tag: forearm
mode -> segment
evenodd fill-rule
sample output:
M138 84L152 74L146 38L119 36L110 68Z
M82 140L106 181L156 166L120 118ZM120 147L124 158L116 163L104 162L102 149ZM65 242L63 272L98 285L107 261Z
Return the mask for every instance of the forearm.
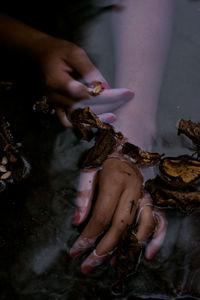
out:
M42 41L45 37L49 36L48 35L33 28L11 17L4 14L0 13L0 44L2 44L6 47L12 50L25 54L32 56L33 55L37 55L37 51L38 53L42 47Z
M114 13L113 19L116 47L116 83L117 87L126 87L134 91L135 95L134 99L120 109L117 113L117 120L115 124L116 129L121 130L126 137L131 141L148 150L150 150L155 132L155 121L156 111L162 79L163 72L168 52L172 21L172 16L173 0L126 0L122 11Z

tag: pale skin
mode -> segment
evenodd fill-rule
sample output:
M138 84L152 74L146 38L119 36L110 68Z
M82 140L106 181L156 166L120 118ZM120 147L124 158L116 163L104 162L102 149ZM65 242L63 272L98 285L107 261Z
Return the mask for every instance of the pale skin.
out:
M82 272L87 273L95 266L100 264L117 245L121 235L127 224L131 224L136 214L136 207L145 207L141 211L138 221L137 237L140 242L144 242L152 233L156 224L157 228L152 241L146 249L146 254L148 258L152 257L162 244L166 227L166 220L161 212L152 209L152 206L145 206L146 202L151 203L149 196L141 197L143 179L137 167L118 159L110 158L104 164L101 172L96 169L88 171L82 169L79 191L77 201L77 212L73 223L78 226L88 215L91 205L94 187L97 180L99 185L99 192L91 218L79 238L75 243L70 252L73 257L83 252L93 244L99 234L103 232L110 223L110 228L102 238L96 248L97 257L93 253L82 263ZM119 90L119 101L113 102L113 93L105 97L103 92L99 101L103 100L97 113L107 113L115 110L129 100L129 104L120 109L116 112L118 120L115 124L116 129L120 129L129 140L140 146L144 146L144 150L150 150L155 127L154 120L164 62L166 57L167 34L170 30L169 21L166 16L170 14L170 10L166 8L165 3L172 1L158 0L148 0L152 9L147 8L144 1L139 1L127 1L127 7L131 5L131 9L125 10L126 13L131 13L132 9L146 20L146 27L139 26L137 18L122 18L132 21L131 28L137 28L131 38L136 41L139 36L143 37L146 29L149 28L150 32L146 35L150 38L145 40L144 48L153 55L156 51L156 59L152 65L147 62L140 68L145 56L144 52L134 47L137 58L128 63L123 61L124 53L119 49L117 61L120 67L117 72L117 86L128 86L130 90ZM84 51L72 43L49 36L5 15L0 15L0 41L16 51L21 52L36 60L39 65L44 83L45 93L50 101L57 107L57 113L60 120L65 126L70 126L70 122L66 117L66 111L81 100L91 100L91 108L93 108L92 99L89 98L87 88L73 78L72 71L76 71L88 82L99 80L105 82L105 87L109 88L106 81L89 59ZM159 25L159 20L166 30L164 39L153 32ZM153 27L151 21L157 9L158 24ZM134 89L136 101L132 101L133 93L128 95L123 93ZM113 114L103 120L108 122L116 119ZM141 120L148 120L149 126L145 127L141 126ZM150 108L156 108L151 110L146 110L147 99ZM148 80L141 74L149 74ZM125 36L122 31L127 29L122 27L121 36ZM149 62L153 58L149 54ZM145 97L141 92L145 90ZM123 47L128 50L131 47ZM129 42L124 41L128 46ZM137 128L141 129L140 134ZM148 16L144 14L148 12Z

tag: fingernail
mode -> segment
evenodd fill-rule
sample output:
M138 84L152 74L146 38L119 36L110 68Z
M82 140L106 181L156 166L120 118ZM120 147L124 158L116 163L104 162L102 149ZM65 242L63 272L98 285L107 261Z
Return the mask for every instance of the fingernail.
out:
M112 121L116 120L116 116L112 115L108 117L107 117L105 121L106 122L114 122Z
M78 257L81 253L81 251L78 251L70 250L70 254L69 252L70 257L74 259L74 258Z
M77 210L74 215L73 224L73 225L77 225L76 226L80 224L83 220L85 216L86 212L86 208L84 207L80 207L82 208L78 208L81 210Z
M93 270L94 268L94 267L90 265L86 265L81 267L81 272L86 275L87 274Z
M79 211L76 211L74 215L73 224L74 225L79 225L80 221L80 218L81 216Z
M128 100L132 99L132 97L136 94L130 91L127 91L123 93L122 96L123 96Z
M110 89L110 86L106 83L108 82L102 82L101 85L104 89Z
M146 253L146 257L149 259L151 259L155 256L155 252L149 252L151 253Z
M112 113L105 113L101 115L99 115L99 117L102 122L114 122L112 121L116 120L116 115L115 115Z

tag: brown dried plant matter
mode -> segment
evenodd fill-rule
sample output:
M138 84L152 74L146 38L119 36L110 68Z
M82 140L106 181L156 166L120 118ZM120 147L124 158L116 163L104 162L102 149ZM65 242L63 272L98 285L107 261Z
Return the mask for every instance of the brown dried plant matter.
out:
M112 153L113 151L114 146L116 145L116 141L113 135L108 131L102 131L98 134L100 135L97 137L95 145L88 151L87 155L83 161L81 165L81 168L87 168L92 166L93 167L97 167L101 166L106 159L107 159L108 155Z
M78 135L82 137L86 140L90 140L91 134L91 128L98 128L98 129L107 131L114 132L114 131L113 127L109 124L102 122L92 111L89 107L87 107L83 109L81 108L77 109L71 112L70 118L73 128Z
M97 138L94 146L88 153L88 157L86 157L83 166L96 166L96 162L98 161L98 165L102 164L109 154L115 151L115 144L121 144L122 139L124 138L121 132L116 132L112 125L103 122L99 120L98 116L93 113L89 107L82 109L77 109L72 112L70 118L74 129L77 134L87 140L90 140L93 136L91 133L91 128L97 128L98 130L96 134ZM138 147L130 143L125 143L122 149L121 154L125 154L134 159L135 163L147 166L155 164L164 154L152 153L143 151ZM92 163L95 161L95 164Z
M116 253L116 261L115 265L116 275L117 278L113 284L112 289L113 294L123 294L124 282L126 279L126 277L132 273L136 272L137 267L139 263L139 259L141 254L142 249L142 245L138 243L136 236L132 233L132 229L130 225L127 225L127 230L123 233L119 243L118 246Z
M92 96L96 96L100 94L104 89L102 85L102 82L98 81L94 81L90 83L90 85L92 89L92 90L89 91L89 94Z
M186 120L181 119L179 122L178 129L178 134L183 134L185 135L192 140L193 143L199 148L200 146L200 123L196 123L189 120L188 121Z
M186 155L181 155L183 156L173 157L167 157L162 160L161 161L159 165L160 170L162 174L169 177L174 180L186 183L186 184L191 183L200 178L200 161L194 159L190 156Z
M200 207L200 193L198 188L199 184L200 174L200 163L199 159L200 153L200 123L195 123L191 121L181 120L179 121L178 134L184 134L191 139L193 143L196 147L196 151L192 154L198 153L197 159L192 158L194 156L184 155L176 157L166 157L160 161L159 167L161 174L152 180L148 180L145 185L145 188L151 195L155 204L159 206L166 207L170 206L171 207L181 208L184 212L189 212L197 207Z
M185 185L184 188L178 187L180 188L176 188L170 184L172 183L165 180L164 181L162 177L158 176L156 178L148 180L145 185L145 189L151 194L153 201L154 204L161 207L171 207L178 208L185 212L189 212L193 209L200 206L200 192L194 187L196 186L189 185Z
M144 165L146 166L150 166L158 162L164 154L152 153L148 152L144 152L142 149L135 145L130 143L126 143L123 145L122 152L122 153L127 155L134 159L136 164Z

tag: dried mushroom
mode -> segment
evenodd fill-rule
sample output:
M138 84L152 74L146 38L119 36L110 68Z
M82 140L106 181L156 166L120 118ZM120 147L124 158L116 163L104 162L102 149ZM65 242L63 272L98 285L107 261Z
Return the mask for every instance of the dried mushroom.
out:
M86 140L90 140L93 135L91 135L91 128L97 128L103 130L111 131L114 132L113 127L110 125L101 121L100 120L91 110L89 107L87 107L83 109L80 108L75 110L71 112L70 118L73 128L77 134L84 138Z
M102 86L102 82L98 81L94 81L90 83L89 94L92 96L96 96L100 94L104 89L103 84Z
M123 145L122 152L122 153L127 155L134 159L135 163L142 165L149 166L150 166L158 162L164 154L160 154L156 153L145 152L140 148L130 143L126 143Z
M199 191L194 189L194 187L189 187L187 190L185 186L185 190L180 188L178 189L171 188L169 185L168 188L164 182L163 184L162 178L161 178L157 176L155 179L148 180L145 185L145 189L151 194L154 204L161 207L172 207L181 209L182 211L189 212L193 209L197 207L200 207L200 193Z
M72 124L73 128L77 134L87 140L89 140L95 136L91 132L91 128L97 128L98 130L96 135L98 136L100 131L105 132L101 136L100 134L101 138L97 138L95 146L88 153L89 157L85 161L87 162L82 164L85 166L94 165L91 160L95 151L96 160L98 155L102 157L98 159L98 164L103 162L107 157L107 156L115 150L114 146L119 142L123 140L124 136L121 132L115 132L115 131L112 125L103 122L99 120L98 116L93 113L89 107L85 107L87 108L81 109L82 108L77 109L72 112L70 117ZM138 147L130 143L125 143L122 148L121 153L129 156L135 160L135 163L141 164L147 166L157 163L164 154L152 153L143 151ZM103 143L100 148L101 141ZM117 141L114 143L114 139ZM110 136L110 141L108 140Z
M196 123L189 120L190 121L187 121L182 119L179 121L178 128L178 134L183 134L185 135L192 140L192 141L198 148L200 145L200 123Z
M98 167L102 165L105 160L108 156L110 154L113 152L113 149L116 143L116 141L112 134L108 131L104 131L100 132L98 137L97 137L95 145L90 149L89 150L85 159L82 163L80 168L97 167Z
M163 159L160 163L159 167L162 174L171 178L173 178L173 180L175 180L186 183L191 183L196 180L199 179L200 175L200 162L187 155L181 155L183 156L173 157L167 157Z
M118 295L120 295L124 293L124 283L128 275L132 274L136 271L142 251L142 245L138 243L138 241L136 237L132 232L132 230L131 226L127 226L127 230L123 233L119 243L118 246L116 253L116 261L115 266L116 276L117 278L113 284L112 289L113 294Z

